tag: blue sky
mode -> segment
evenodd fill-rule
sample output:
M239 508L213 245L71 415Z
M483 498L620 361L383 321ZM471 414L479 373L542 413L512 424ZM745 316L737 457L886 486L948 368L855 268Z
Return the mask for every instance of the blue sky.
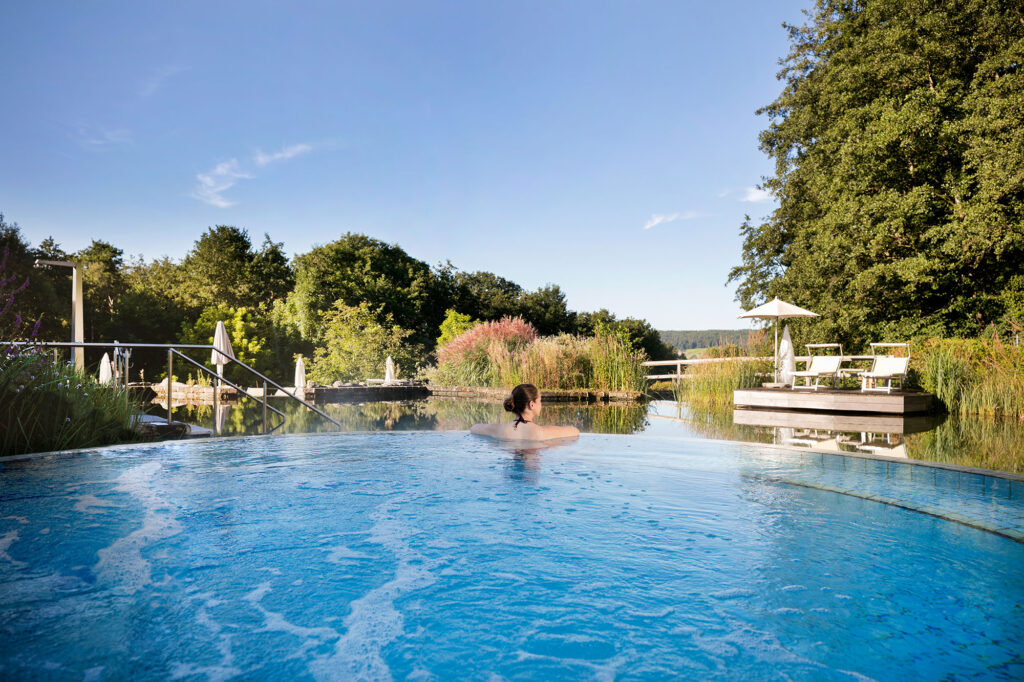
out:
M805 2L408 2L13 2L0 5L5 44L0 53L0 209L34 244L51 234L69 251L81 248L94 238L110 241L132 255L182 257L207 226L228 224L246 228L257 244L267 232L293 255L353 230L399 245L431 265L448 259L462 270L489 270L532 288L557 282L574 310L609 309L620 316L644 317L661 329L742 328L726 273L741 258L738 229L745 213L759 219L772 209L771 198L753 189L772 166L757 147L757 135L767 121L753 112L779 94L778 61L788 49L782 21L799 22Z

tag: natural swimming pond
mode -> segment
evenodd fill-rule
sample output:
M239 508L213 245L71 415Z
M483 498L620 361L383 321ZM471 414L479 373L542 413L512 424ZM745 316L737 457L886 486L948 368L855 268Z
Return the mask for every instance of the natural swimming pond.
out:
M849 679L1020 678L1024 673L1024 486L1008 480L893 462L683 438L585 435L576 443L544 449L514 449L460 432L319 435L204 441L114 448L81 454L8 460L0 463L0 676L10 679L202 679L575 678Z

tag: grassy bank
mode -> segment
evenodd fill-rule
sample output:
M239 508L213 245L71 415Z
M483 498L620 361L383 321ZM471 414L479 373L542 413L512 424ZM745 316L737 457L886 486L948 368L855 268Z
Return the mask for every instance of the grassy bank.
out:
M532 383L543 389L579 390L644 391L646 382L641 364L646 358L642 351L635 350L628 341L613 335L598 335L588 338L566 334L539 338L532 326L518 318L505 318L501 321L479 324L438 349L438 364L426 372L426 377L433 383L446 386L474 386L509 388L521 383Z

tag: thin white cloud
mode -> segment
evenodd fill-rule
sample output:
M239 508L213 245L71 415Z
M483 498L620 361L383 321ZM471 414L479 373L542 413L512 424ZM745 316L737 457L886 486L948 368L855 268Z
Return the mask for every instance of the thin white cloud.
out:
M236 203L224 197L224 193L235 185L239 179L252 179L254 176L240 164L236 157L215 166L211 171L196 174L197 186L190 196L212 206L223 208L231 207ZM311 151L313 147L308 144L296 144L282 148L276 152L268 154L258 150L252 157L252 163L259 167L264 167L277 161L293 158Z
M82 126L78 128L77 135L77 139L78 143L89 149L99 150L108 148L112 146L129 143L132 141L132 134L130 130L124 129L106 129L90 128Z
M185 70L182 66L166 66L159 70L144 82L139 92L139 97L150 97L163 87L164 83L169 79Z
M254 162L261 167L265 166L276 161L290 159L303 154L307 153L312 150L312 146L307 144L296 144L282 148L277 152L266 154L258 150L253 158Z
M253 176L240 169L237 159L234 158L216 165L210 172L196 174L197 186L191 196L210 205L220 208L226 208L236 204L221 195L230 188L240 179L249 179Z
M768 191L759 187L748 187L744 189L744 194L738 201L745 202L759 203L773 200L773 195Z
M700 213L692 211L679 212L668 214L652 214L643 227L644 231L650 229L658 225L670 223L679 220L690 220L698 217Z

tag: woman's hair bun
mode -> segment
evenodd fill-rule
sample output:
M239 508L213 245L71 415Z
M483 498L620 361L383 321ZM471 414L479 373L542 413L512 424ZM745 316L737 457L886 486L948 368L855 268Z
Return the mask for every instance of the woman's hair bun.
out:
M505 411L509 412L513 412L515 408L514 401L513 397L510 395L504 399L503 404Z

